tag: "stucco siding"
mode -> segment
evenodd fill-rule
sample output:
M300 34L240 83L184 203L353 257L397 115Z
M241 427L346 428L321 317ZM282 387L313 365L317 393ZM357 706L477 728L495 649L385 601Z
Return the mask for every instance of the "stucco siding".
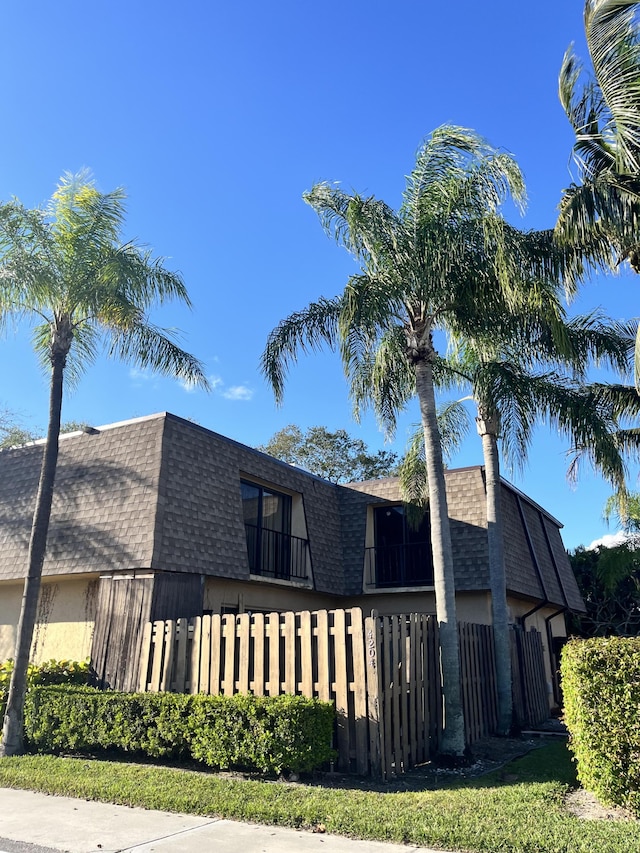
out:
M31 654L31 662L40 663L52 659L84 660L90 656L94 625L98 577L49 579L42 583ZM23 582L0 584L0 661L14 656L17 626L23 589Z

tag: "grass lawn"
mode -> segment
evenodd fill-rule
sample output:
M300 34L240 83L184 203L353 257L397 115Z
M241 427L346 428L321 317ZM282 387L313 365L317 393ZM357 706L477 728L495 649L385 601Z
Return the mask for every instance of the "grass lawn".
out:
M312 827L322 824L328 832L368 839L399 842L469 851L526 851L530 853L640 853L640 824L636 822L586 821L571 816L564 808L564 795L576 784L571 761L564 742L538 749L489 776L453 783L445 789L389 793L353 788L333 788L310 784L290 784L242 779L165 766L49 756L25 756L0 759L0 786L22 788L136 806L296 827Z

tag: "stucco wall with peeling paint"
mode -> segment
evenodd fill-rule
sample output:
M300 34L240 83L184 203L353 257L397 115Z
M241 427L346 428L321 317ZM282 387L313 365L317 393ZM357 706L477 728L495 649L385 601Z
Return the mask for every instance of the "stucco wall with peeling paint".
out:
M37 620L32 647L31 660L36 663L52 659L84 660L90 655L94 624L98 579L97 575L78 578L57 578L52 581L44 581L41 588ZM22 582L14 583L0 583L0 662L13 656L23 588Z

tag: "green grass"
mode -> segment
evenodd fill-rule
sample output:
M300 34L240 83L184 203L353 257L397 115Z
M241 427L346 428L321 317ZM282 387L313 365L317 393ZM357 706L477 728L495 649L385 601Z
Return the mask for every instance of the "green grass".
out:
M322 823L328 832L362 838L471 851L553 853L640 853L640 824L632 822L583 821L569 815L563 807L564 796L575 783L572 765L565 744L554 744L535 751L488 776L456 783L446 789L391 793L301 784L296 785L223 777L214 774L163 766L47 756L25 756L0 759L0 786L22 788L136 806L296 827L311 827Z

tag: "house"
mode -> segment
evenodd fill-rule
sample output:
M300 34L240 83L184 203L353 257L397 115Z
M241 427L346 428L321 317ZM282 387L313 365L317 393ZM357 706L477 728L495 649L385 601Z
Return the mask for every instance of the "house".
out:
M127 656L138 654L142 625L151 620L215 613L263 612L361 606L381 613L436 612L427 518L418 531L406 524L397 478L338 486L171 414L163 413L62 436L55 493L32 659L91 657L104 682L115 684ZM565 636L564 612L584 608L560 535L561 524L528 497L503 480L502 491L508 602L513 623L542 632L550 694L555 668L555 652ZM39 443L0 452L0 661L13 654L30 529L43 446ZM462 621L491 624L484 473L482 466L447 471L446 478L454 553L458 619Z

